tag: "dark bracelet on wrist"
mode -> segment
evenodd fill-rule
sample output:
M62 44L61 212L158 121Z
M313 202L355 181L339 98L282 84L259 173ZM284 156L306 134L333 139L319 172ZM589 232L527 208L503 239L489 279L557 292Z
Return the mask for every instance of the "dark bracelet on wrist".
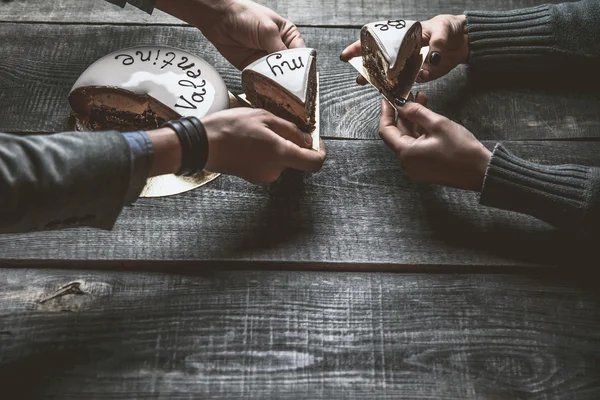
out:
M189 176L201 171L206 164L208 157L208 137L204 126L198 118L194 117L184 117L178 120L168 121L160 127L168 127L174 130L181 144L182 152L182 164L180 170L176 173L179 175Z

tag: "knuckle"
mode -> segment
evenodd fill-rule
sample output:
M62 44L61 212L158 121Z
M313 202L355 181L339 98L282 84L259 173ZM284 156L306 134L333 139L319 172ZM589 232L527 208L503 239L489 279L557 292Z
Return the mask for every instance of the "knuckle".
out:
M441 49L445 48L448 44L448 40L447 37L443 36L439 36L432 40L432 44L436 47Z
M273 151L277 165L282 165L285 161L289 152L289 147L293 144L287 140L282 141L284 142L278 143L274 143L274 146Z
M263 109L254 109L256 110L255 112L257 116L265 120L270 119L271 115L269 112Z
M437 117L432 118L431 122L431 126L432 126L434 130L438 131L442 129L443 129L445 118L444 118L440 116L435 116Z
M408 116L414 119L417 119L421 117L422 115L422 110L421 106L415 103L413 103L413 106L407 110L407 112Z
M265 27L266 32L270 34L279 34L280 27L279 29L279 27L275 22L271 21ZM286 24L290 22L286 20L282 21L284 22L283 25L288 25Z

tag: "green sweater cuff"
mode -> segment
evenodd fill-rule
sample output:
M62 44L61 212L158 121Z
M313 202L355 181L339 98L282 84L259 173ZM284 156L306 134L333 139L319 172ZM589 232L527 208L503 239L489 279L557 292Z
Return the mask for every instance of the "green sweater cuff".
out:
M600 169L576 165L565 165L549 166L537 164L520 159L509 152L499 143L494 150L486 174L479 201L482 205L529 214L560 228L576 231L600 230Z
M513 62L521 58L529 58L553 52L555 43L553 28L552 13L549 5L542 5L536 7L510 11L471 11L465 12L467 29L470 45L470 63L475 64L487 61L497 64L507 61Z

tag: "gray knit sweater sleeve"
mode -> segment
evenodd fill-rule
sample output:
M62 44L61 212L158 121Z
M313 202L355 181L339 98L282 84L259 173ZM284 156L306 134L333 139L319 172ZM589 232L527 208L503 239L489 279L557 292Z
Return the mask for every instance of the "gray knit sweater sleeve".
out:
M105 0L111 3L119 6L123 8L127 2L142 10L148 12L146 13L152 14L155 4L155 0L132 0L128 1L124 0Z
M484 205L529 214L560 228L587 233L600 232L600 168L596 168L577 165L562 165L550 166L537 164L523 160L510 153L503 145L497 143L488 167L479 202Z
M586 0L555 5L544 5L532 8L505 12L466 12L471 54L470 64L489 70L516 68L520 70L529 68L534 71L547 70L551 66L563 74L581 73L579 65L594 69L600 64L600 0ZM585 233L600 233L600 169L575 165L546 166L525 161L512 154L499 143L494 149L486 174L480 197L481 204L494 207L529 214L560 228Z
M554 5L547 4L531 8L508 11L465 11L470 49L470 66L496 69L509 67L525 68L552 67L573 74L578 63L600 65L600 0L585 0Z

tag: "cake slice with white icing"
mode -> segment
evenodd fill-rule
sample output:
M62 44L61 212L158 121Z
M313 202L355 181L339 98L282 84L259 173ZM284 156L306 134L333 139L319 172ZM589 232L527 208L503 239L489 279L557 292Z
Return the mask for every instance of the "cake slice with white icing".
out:
M302 130L310 133L314 131L316 122L316 108L318 93L318 89L316 62L316 50L309 48L296 48L282 51L268 55L251 64L242 71L242 85L247 100L255 107L265 109L282 118L294 123Z
M421 52L422 27L418 21L407 21L398 19L370 23L362 27L361 32L362 61L370 82L378 88L386 98L392 101L396 98L406 98L416 79L423 63Z
M200 118L229 107L229 96L225 83L217 71L204 60L183 50L162 46L141 46L132 48L122 49L109 54L96 61L86 69L76 81L69 95L69 101L73 111L73 121L77 130L108 130L113 129L123 131L156 129L168 120L177 119L183 116L193 116Z

